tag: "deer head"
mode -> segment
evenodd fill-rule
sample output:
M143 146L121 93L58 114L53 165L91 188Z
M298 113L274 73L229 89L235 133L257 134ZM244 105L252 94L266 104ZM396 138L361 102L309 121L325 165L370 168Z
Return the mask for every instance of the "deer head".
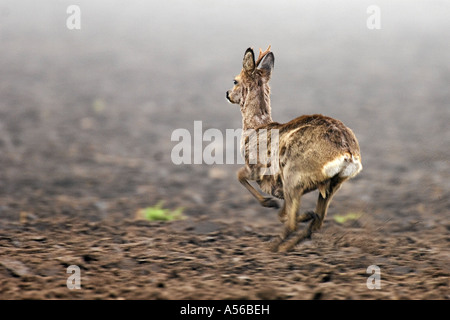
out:
M271 122L270 97L270 91L269 82L274 65L274 56L269 47L264 53L260 48L259 57L255 60L254 52L252 48L248 48L245 52L243 60L243 66L241 72L233 79L234 87L226 92L226 97L229 102L240 105L244 124L244 130L264 123Z

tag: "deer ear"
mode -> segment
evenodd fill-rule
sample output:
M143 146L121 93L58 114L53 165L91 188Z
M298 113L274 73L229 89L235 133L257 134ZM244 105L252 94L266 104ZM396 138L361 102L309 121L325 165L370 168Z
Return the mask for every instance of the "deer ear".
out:
M243 64L243 68L245 71L250 73L254 71L256 64L255 66L255 61L253 49L252 48L248 48L245 53L244 55Z
M264 58L261 64L260 69L265 70L269 77L270 77L274 67L274 56L272 52L269 52Z

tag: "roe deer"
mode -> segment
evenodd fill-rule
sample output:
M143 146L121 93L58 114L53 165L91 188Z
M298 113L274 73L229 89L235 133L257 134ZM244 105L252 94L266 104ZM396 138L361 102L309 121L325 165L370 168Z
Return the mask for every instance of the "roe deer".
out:
M268 131L274 129L278 130L278 172L268 175L267 170L268 164L259 162L253 163L249 162L249 149L253 148L248 135L243 134L241 142L241 153L244 154L246 165L238 171L238 179L264 207L278 207L278 202L270 197L265 197L250 184L249 180L256 181L262 191L280 199L284 199L284 203L279 213L280 220L286 224L282 233L271 245L272 250L281 252L290 250L301 241L311 236L312 232L320 229L327 212L330 201L343 182L359 173L362 168L359 145L353 132L340 121L320 114L304 115L284 124L273 122L271 114L269 81L274 67L274 56L269 47L264 53L261 49L257 61L251 47L245 51L242 71L234 78L234 87L225 93L228 101L234 104L239 104L242 115L243 132L265 129ZM320 190L315 211L308 211L302 214L298 214L301 196L316 189ZM298 231L298 223L311 221L305 230ZM271 143L270 135L267 139L267 144Z

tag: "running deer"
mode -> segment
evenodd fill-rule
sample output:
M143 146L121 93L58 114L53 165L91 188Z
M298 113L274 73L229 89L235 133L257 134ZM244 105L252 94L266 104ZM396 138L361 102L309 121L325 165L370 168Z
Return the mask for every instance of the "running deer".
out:
M251 185L248 181L256 181L262 191L279 199L284 199L284 203L278 214L281 222L285 224L283 231L271 244L271 250L283 252L291 250L300 242L310 237L313 232L320 229L332 198L343 182L357 175L362 169L359 145L353 132L340 121L320 114L304 115L284 124L273 121L271 116L270 93L269 83L274 65L274 56L269 47L264 53L260 48L259 56L255 62L254 51L250 48L245 51L242 70L234 79L234 87L225 94L229 102L240 105L244 133L250 131L277 130L277 164L279 169L271 174L267 174L267 167L275 163L261 161L251 162L248 155L255 146L248 134L242 134L241 151L245 158L245 166L238 171L238 180L264 207L279 207L277 201L271 197L266 197ZM302 195L317 189L320 190L315 211L308 211L298 214ZM309 222L308 226L303 230L298 230L298 222ZM269 134L264 143L271 144L271 139ZM270 159L270 146L267 153Z

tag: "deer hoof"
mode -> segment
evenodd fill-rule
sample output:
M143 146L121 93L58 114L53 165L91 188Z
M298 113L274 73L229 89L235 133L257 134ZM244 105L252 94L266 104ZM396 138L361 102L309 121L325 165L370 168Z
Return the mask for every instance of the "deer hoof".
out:
M277 236L279 237L277 237L269 243L269 250L272 252L278 252L278 249L282 241L281 237Z
M284 244L283 242L283 244L279 246L277 251L280 252L287 252L292 250L293 248L293 246L289 244Z
M267 197L265 198L263 198L262 202L261 200L261 205L265 207L268 207L279 208L279 205L277 201L271 198Z

